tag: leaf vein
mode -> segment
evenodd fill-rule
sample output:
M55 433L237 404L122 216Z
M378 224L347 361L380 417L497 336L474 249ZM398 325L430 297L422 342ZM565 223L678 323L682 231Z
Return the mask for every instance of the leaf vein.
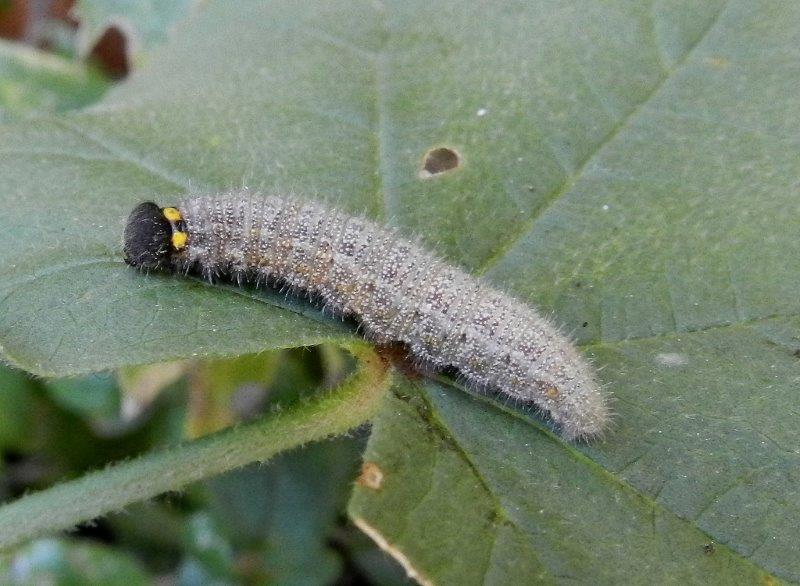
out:
M165 169L128 149L120 144L112 142L108 137L103 137L69 121L64 117L52 118L48 119L53 123L73 133L83 139L100 147L116 158L135 166L151 175L188 191L200 187L198 183L190 178L178 174L173 171Z
M595 158L626 129L637 116L659 93L669 80L673 79L677 72L689 62L696 49L700 46L717 24L728 5L727 1L713 18L697 39L686 51L680 60L657 82L640 103L634 107L610 130L593 151L586 156L579 164L575 172L565 178L561 185L552 192L549 197L545 199L528 221L523 223L520 229L511 234L504 244L498 246L496 253L490 256L477 270L478 275L484 273L505 258L534 228L539 219L558 201L572 189Z

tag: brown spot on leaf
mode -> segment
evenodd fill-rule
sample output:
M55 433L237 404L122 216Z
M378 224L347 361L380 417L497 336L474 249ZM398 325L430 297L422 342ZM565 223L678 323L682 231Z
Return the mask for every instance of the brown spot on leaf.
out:
M361 486L374 490L379 490L382 486L384 477L383 472L375 462L365 461L362 465L361 472L356 482Z

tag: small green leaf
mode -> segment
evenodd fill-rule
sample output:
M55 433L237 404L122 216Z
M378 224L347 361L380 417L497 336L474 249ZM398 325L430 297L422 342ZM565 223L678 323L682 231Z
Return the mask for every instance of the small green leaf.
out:
M24 120L35 115L47 114L77 109L95 102L102 96L108 86L108 82L97 72L82 64L19 44L4 41L0 41L0 121Z

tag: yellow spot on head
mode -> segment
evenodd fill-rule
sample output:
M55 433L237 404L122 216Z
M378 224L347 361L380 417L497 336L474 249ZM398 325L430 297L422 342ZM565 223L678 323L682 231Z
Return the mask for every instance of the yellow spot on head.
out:
M187 243L188 237L186 232L175 231L172 235L171 242L174 249L179 250L185 247Z
M559 395L560 394L558 388L554 386L549 386L545 391L546 396L551 400L555 400Z
M172 207L167 207L162 210L163 215L168 221L173 222L181 221L182 217L180 211L176 208Z

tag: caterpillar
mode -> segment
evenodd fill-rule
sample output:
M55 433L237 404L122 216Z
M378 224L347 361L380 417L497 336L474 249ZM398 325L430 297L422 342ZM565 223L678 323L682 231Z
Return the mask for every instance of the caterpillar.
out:
M566 439L591 439L602 433L609 419L609 407L592 368L560 330L531 307L492 287L486 282L454 267L400 234L398 230L312 201L259 194L244 189L210 196L189 197L174 207L162 207L152 202L141 203L130 214L124 232L125 262L138 269L199 273L210 280L225 276L241 284L251 282L279 285L314 296L338 315L355 318L367 338L379 344L403 343L417 363L436 370L455 370L471 387L491 389L513 400L531 404L549 416Z

